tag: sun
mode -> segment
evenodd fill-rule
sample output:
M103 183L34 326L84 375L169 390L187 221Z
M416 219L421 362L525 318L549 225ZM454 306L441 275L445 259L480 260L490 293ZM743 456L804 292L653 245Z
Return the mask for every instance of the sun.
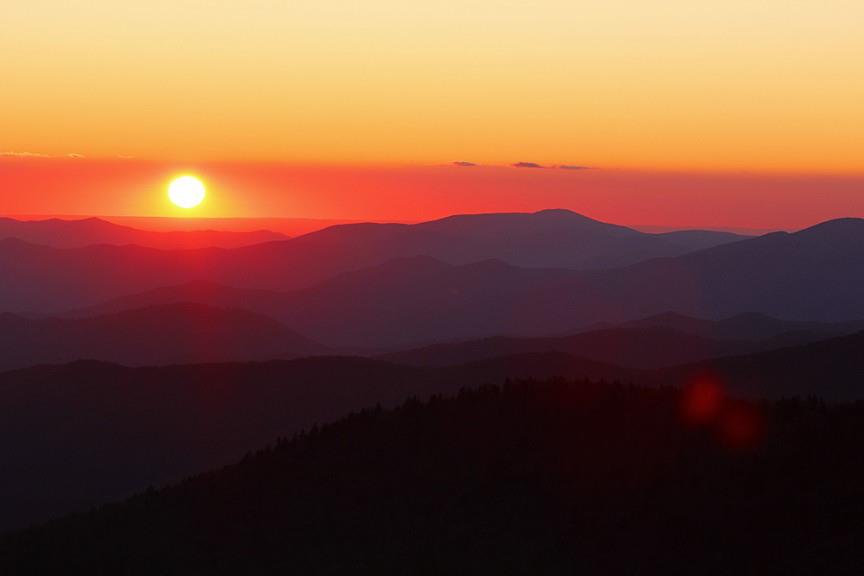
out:
M193 176L186 175L175 179L169 184L168 191L168 196L172 203L181 208L190 209L199 205L204 199L206 195L206 190L204 185L201 180Z

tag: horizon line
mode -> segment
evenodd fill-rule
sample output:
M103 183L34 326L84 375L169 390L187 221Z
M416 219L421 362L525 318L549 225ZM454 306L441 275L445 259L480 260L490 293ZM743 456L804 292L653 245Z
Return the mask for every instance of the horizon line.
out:
M590 218L594 218L576 210L559 208L546 208L534 211L497 211L455 212L440 216L417 219L366 219L312 216L182 216L160 215L125 215L50 213L0 213L0 217L25 222L45 221L49 220L80 221L91 219L98 219L115 223L125 220L139 220L162 221L180 224L185 221L192 222L242 222L246 223L259 222L321 222L326 227L344 224L416 224L435 221L455 216L474 216L496 214L532 214L552 210L562 210ZM674 231L697 230L729 232L744 235L758 235L780 231L795 231L824 222L847 217L858 218L853 216L841 216L825 220L821 220L800 228L778 227L760 228L726 225L703 226L688 224L662 224L617 222L605 220L596 220L603 223L627 227L646 233L661 233Z

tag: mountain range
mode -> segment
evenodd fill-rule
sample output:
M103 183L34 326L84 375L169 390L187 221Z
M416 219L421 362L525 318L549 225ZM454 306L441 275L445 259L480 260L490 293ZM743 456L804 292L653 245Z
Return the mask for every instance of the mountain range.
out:
M551 209L532 213L511 213L458 215L419 224L383 224L365 223L334 226L296 239L295 245L310 252L345 253L367 263L417 256L429 256L450 264L461 265L487 260L498 260L519 267L585 269L618 267L653 258L673 256L740 240L747 237L726 232L689 230L661 233L647 233L623 226L602 222L568 210Z
M220 309L197 304L176 304L127 311L81 319L55 318L34 319L0 313L0 371L40 364L60 364L82 359L109 361L129 365L152 365L282 359L325 353L325 348L295 333L274 320L242 310Z
M30 243L59 248L81 248L93 245L136 245L146 247L164 249L187 249L211 247L226 248L233 248L267 242L288 239L285 235L265 230L243 232L211 230L177 231L157 231L143 230L112 223L100 218L90 218L74 220L52 218L43 220L20 220L9 218L0 218L0 239L14 238Z
M651 369L726 356L745 354L812 342L864 330L864 322L828 323L786 321L752 313L715 321L668 313L617 325L605 324L562 336L534 337L497 336L475 340L447 341L416 348L377 352L375 348L327 348L299 334L281 322L241 307L278 310L279 295L263 291L248 299L227 296L250 296L246 291L214 290L208 285L187 285L185 295L175 303L144 305L84 316L32 318L0 313L0 370L89 359L135 366L271 360L340 353L374 356L393 363L428 367L457 365L505 356L554 352L631 369ZM333 322L342 321L349 331L349 317L338 318L338 310ZM209 304L188 303L203 300Z
M197 236L191 249L161 249L181 238L153 235L127 243L137 232L98 221L17 226L18 235L0 240L0 369L18 369L0 373L0 509L4 510L0 529L16 528L223 465L274 439L376 404L392 406L410 397L425 398L512 379L557 377L629 382L654 388L683 387L708 378L728 394L772 398L813 395L829 402L863 400L861 350L864 345L864 283L864 219L833 220L793 233L779 232L751 238L708 232L646 234L557 209L538 213L458 216L420 224L365 224L337 226L299 237L220 248L218 242L246 242L239 236Z
M0 286L0 301L7 312L55 312L96 305L105 300L163 287L197 281L213 282L238 288L286 291L307 288L344 273L377 266L396 259L426 256L455 266L493 259L521 267L605 268L661 256L670 256L742 239L736 235L719 232L686 231L663 234L649 234L619 226L599 222L569 211L551 210L530 214L500 214L459 216L415 225L391 224L351 224L336 226L289 240L269 242L232 249L158 250L142 246L104 245L62 249L32 243L32 235L0 240L0 269L15 271L15 281Z
M852 335L760 353L708 360L649 371L623 368L557 351L514 354L443 367L405 366L377 359L326 356L284 361L132 368L89 361L0 373L0 455L5 473L0 476L0 504L4 511L0 529L11 529L124 496L153 485L174 481L196 472L230 463L247 451L319 423L331 421L347 413L376 405L391 406L407 398L456 393L460 388L502 383L506 380L560 378L616 381L660 388L685 386L709 376L728 394L761 398L816 397L832 402L864 400L864 357L859 353L864 345L864 331Z
M664 317L654 317L619 326L585 331L574 335L555 337L522 338L501 336L467 341L435 344L424 347L383 354L380 358L397 363L418 366L447 366L510 355L557 352L629 368L648 370L730 356L736 356L813 342L835 336L864 330L864 322L844 324L820 324L818 329L799 329L760 338L719 339L702 334L730 331L730 335L752 334L759 328L736 318L715 322L693 319L693 326L700 325L705 328L703 333L690 333L663 325ZM799 323L775 320L775 328L786 324L791 328ZM729 330L734 324L739 329L734 332ZM658 324L649 324L656 319Z
M166 287L98 305L91 313L192 300L212 305L244 308L276 318L299 332L326 345L393 348L504 335L522 337L572 333L604 322L617 324L669 312L715 320L751 313L804 322L843 322L864 316L864 236L864 219L847 219L828 222L794 233L776 233L706 249L673 258L659 258L612 270L577 270L516 267L496 260L464 265L451 265L425 255L401 259L335 276L309 288L287 292L251 292L212 284Z

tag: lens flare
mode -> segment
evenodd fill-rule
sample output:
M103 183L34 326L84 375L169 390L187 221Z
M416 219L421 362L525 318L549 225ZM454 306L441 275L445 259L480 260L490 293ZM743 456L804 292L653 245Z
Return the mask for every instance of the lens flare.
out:
M689 424L702 425L710 423L717 417L725 401L723 389L716 379L703 376L689 383L685 388L682 395L682 415Z

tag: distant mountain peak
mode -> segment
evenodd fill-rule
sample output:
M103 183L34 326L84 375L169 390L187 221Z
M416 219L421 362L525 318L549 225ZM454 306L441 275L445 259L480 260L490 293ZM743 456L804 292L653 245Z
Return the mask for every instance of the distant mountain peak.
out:
M849 234L864 235L864 219L849 217L829 220L801 230L794 235L805 237L813 237L817 236L826 237L833 237L844 236Z
M435 222L444 222L458 220L482 220L508 218L517 218L532 219L537 218L546 219L551 218L593 222L606 224L600 221L571 210L563 208L550 208L532 212L499 212L456 214L420 224L427 224ZM613 224L607 224L613 226Z
M549 208L534 212L533 215L540 216L565 216L567 217L598 221L585 215L569 209L561 208Z

